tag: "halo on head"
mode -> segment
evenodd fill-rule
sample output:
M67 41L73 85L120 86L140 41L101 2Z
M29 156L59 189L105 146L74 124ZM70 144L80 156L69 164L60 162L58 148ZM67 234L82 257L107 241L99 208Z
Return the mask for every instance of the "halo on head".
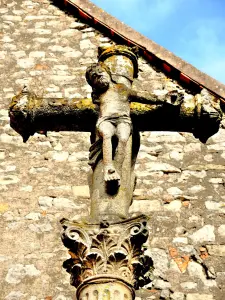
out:
M131 47L129 47L122 45L114 45L114 46L106 48L99 49L99 54L98 58L99 62L103 62L109 57L115 55L122 55L127 57L132 61L134 69L134 78L137 78L138 76L138 65L137 56L134 52Z

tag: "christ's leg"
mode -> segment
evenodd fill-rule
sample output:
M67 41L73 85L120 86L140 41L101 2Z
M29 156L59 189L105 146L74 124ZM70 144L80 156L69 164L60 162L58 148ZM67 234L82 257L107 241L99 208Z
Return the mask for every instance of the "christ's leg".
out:
M116 134L118 138L118 143L116 160L119 168L121 170L124 159L126 152L126 148L127 142L130 136L131 130L131 125L127 123L124 122L117 125L117 129Z
M115 133L115 126L109 122L108 121L104 121L99 125L98 130L103 139L103 155L104 175L104 180L107 181L115 180L119 181L120 177L118 173L117 173L113 164L112 157L112 137Z

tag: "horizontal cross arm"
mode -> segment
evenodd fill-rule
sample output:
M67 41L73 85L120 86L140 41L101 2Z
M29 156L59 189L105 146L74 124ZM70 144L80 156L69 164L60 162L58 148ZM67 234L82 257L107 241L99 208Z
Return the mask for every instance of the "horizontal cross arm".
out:
M9 110L10 122L11 127L23 137L25 143L31 135L37 132L45 133L48 131L78 131L91 132L95 131L95 126L98 116L98 112L91 99L61 99L39 98L34 94L23 90L17 96L13 97ZM188 132L192 133L204 143L212 135L218 131L221 118L221 112L209 105L203 106L200 100L198 103L196 96L192 99L179 101L174 103L158 100L155 97L156 102L151 103L148 98L133 95L131 99L139 102L131 102L131 114L134 130L143 131L169 131ZM141 98L144 101L139 101Z

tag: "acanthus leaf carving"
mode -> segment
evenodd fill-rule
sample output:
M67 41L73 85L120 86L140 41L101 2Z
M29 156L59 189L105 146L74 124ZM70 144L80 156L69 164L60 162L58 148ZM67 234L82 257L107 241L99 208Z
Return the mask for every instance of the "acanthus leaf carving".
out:
M152 260L144 254L143 243L145 243L148 237L147 221L145 216L141 216L134 219L131 219L117 223L109 224L106 226L100 226L96 224L88 224L72 223L65 220L62 221L64 229L62 236L63 243L69 250L71 258L65 261L63 266L71 276L71 284L78 287L81 282L90 277L109 274L118 276L136 288L142 286L150 281L150 276L152 265Z

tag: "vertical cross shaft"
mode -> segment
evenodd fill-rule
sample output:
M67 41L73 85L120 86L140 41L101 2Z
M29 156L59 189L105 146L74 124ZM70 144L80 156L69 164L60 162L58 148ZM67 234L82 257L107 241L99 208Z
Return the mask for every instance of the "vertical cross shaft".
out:
M88 68L86 75L87 81L93 87L92 100L98 108L99 114L93 136L93 143L90 149L90 163L92 170L89 175L89 180L91 200L91 207L89 221L85 224L74 223L70 224L67 220L62 221L64 229L62 239L64 244L72 254L70 259L65 262L64 266L71 275L71 283L77 287L77 296L79 300L98 299L132 300L135 296L134 289L150 281L146 275L152 262L144 253L142 246L148 237L147 220L145 216L133 219L127 219L129 207L131 203L135 182L134 167L139 145L139 135L132 126L130 115L130 108L129 97L133 80L137 75L137 57L129 48L121 46L114 46L100 53L98 63Z

